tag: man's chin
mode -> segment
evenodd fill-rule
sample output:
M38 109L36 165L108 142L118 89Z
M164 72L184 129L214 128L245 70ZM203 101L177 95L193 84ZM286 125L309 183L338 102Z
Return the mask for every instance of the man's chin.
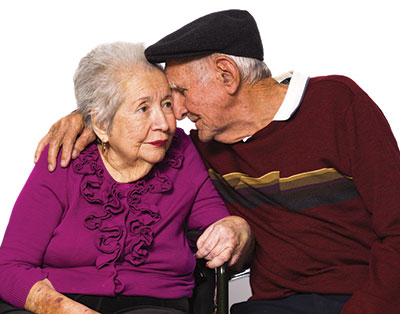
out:
M198 130L198 137L200 141L206 143L212 140L214 138L210 135L212 134L206 134L208 133L200 130Z

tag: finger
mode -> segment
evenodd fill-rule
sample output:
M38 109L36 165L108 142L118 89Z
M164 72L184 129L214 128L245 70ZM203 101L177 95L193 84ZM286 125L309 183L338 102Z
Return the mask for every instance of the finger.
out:
M82 123L75 123L69 122L70 127L65 129L67 130L66 131L63 138L62 146L61 165L62 167L66 167L69 163L70 162L73 151L75 144L75 142L79 133L85 130L84 128L84 124Z
M82 115L74 113L68 116L68 119L62 119L62 129L65 129L63 140L62 147L63 145L63 150L61 158L61 165L66 168L71 159L71 155L73 155L75 150L75 142L77 138L80 133L85 131L85 125L82 120Z
M229 261L230 262L234 253L234 249L235 247L231 241L224 241L220 239L219 240L215 245L208 253L208 254L204 256L204 259L206 259L212 262L211 266L217 262L220 263L225 263Z
M73 152L72 153L72 158L74 159L78 157L81 152L85 147L96 139L96 137L94 133L87 128L85 128L82 133L78 138L75 143Z
M57 132L53 132L50 136L51 139L49 144L48 159L48 167L49 171L54 171L56 167L57 158L59 150L60 149L63 138L62 136L58 135L58 133Z
M213 226L210 226L204 231L197 241L197 247L196 258L203 258L209 254L215 246L217 241L213 239L215 239L215 237L213 237L213 233L215 232Z
M217 255L207 262L206 265L209 268L214 268L222 266L224 264L230 260L232 253L233 249L229 247L227 247Z
M233 250L233 251L230 258L227 260L229 268L230 267L234 265L237 264L240 258L240 253L239 255L238 251Z
M210 261L215 260L220 262L217 263L224 263L231 259L231 256L234 251L235 246L232 240L227 239L221 237L213 231L213 232L208 235L206 239L202 244L202 245L196 253L196 257L206 259Z
M70 162L73 148L76 137L75 133L71 132L67 132L69 133L66 133L63 139L62 148L61 161L60 163L61 167L66 167L69 163Z
M36 164L39 159L43 150L49 142L49 134L46 134L40 141L36 149L34 157L34 161Z

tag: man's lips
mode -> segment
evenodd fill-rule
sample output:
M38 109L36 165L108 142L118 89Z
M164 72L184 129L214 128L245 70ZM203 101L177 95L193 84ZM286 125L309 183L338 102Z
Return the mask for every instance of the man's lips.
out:
M165 145L167 142L167 140L156 140L158 141L149 142L147 143L152 145L155 146L159 146L157 147Z
M196 123L199 119L200 118L190 117L188 115L189 120L194 123Z

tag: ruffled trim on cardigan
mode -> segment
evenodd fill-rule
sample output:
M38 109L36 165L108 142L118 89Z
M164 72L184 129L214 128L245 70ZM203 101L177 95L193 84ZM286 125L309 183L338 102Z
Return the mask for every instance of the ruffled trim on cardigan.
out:
M148 193L164 193L170 191L173 186L171 179L164 173L167 168L181 169L183 162L183 154L179 149L180 141L175 135L163 161L154 166L152 170L143 178L132 183L125 183L111 182L104 178L104 167L96 144L92 144L82 152L72 165L74 172L83 176L80 186L81 194L86 201L102 205L103 211L100 215L98 213L89 215L84 219L84 225L91 230L98 230L99 234L96 241L96 246L100 253L96 260L96 267L100 268L109 265L122 258L137 266L143 264L146 260L153 242L154 235L152 227L162 218L156 205L142 202L142 196Z

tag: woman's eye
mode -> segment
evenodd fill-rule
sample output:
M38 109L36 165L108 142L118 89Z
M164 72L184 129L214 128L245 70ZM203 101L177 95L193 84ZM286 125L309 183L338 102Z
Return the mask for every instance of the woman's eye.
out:
M172 108L172 102L167 102L162 105L166 108Z
M147 112L148 108L145 106L143 106L139 108L138 111L143 113Z

